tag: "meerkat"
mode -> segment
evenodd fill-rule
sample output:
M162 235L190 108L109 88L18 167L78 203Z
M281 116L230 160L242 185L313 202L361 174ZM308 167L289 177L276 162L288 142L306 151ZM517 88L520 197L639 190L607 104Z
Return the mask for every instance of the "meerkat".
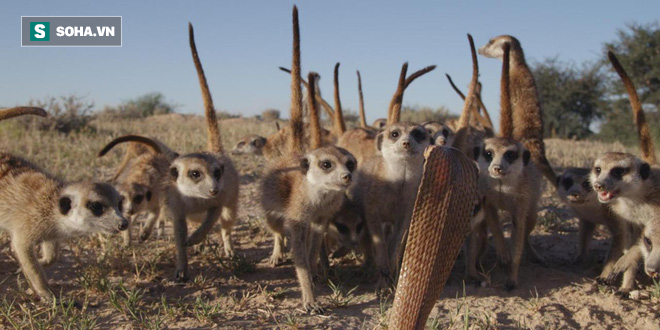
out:
M446 125L438 121L427 121L419 124L424 127L432 138L434 145L446 146L451 145L454 135L454 131Z
M314 295L312 278L316 273L322 240L330 219L341 207L345 191L350 187L357 164L355 159L347 150L333 146L322 147L320 127L314 94L314 74L309 75L308 89L311 113L311 152L303 153L302 141L303 135L300 76L300 44L297 7L293 6L293 43L291 113L290 123L292 132L290 155L284 157L267 171L261 184L261 203L266 215L267 221L276 238L286 232L291 236L291 251L298 280L302 293L302 304L305 311L311 313L323 313L323 308L317 303Z
M263 150L268 140L264 137L252 134L247 136L242 139L232 148L231 153L235 155L244 154L252 154L262 156L263 154Z
M387 119L385 118L378 118L380 119L376 119L372 124L372 127L377 128L375 129L380 130L384 128L387 124Z
M397 273L398 259L402 248L400 244L409 225L417 191L422 176L424 157L423 152L431 143L431 138L424 127L411 123L399 122L403 94L408 84L418 77L434 69L434 66L427 67L406 78L407 62L402 67L397 88L388 111L388 124L378 133L375 143L379 153L365 160L360 167L357 182L353 187L350 195L361 209L371 238L374 261L379 272L378 289L387 289L392 285Z
M546 178L554 185L556 184L556 176L545 155L545 146L543 140L543 115L534 78L526 62L520 42L514 37L507 35L502 35L492 39L478 50L479 54L489 58L497 58L502 60L504 45L510 45L510 82L513 123L513 139L522 143L532 156L532 160Z
M131 142L131 148L138 149L134 144L144 145L152 151L143 153L136 157L119 172L111 182L122 196L124 203L123 207L125 216L129 221L129 229L122 233L125 245L129 246L132 240L131 235L131 227L141 213L146 212L147 218L144 227L140 229L139 238L140 242L144 242L150 235L156 222L159 218L161 207L160 203L164 188L163 178L168 177L170 163L175 157L169 157L162 152L165 147L171 154L176 154L161 143L155 140L133 135L129 135L114 139L99 152L98 156L102 157L118 144L125 142Z
M121 213L122 203L120 194L109 184L90 182L66 183L27 161L7 153L0 153L0 229L9 233L12 248L20 265L22 271L30 286L43 301L50 302L54 300L55 296L49 287L42 265L48 265L55 261L58 251L58 242L74 237L101 232L115 234L128 228L128 221ZM0 120L28 114L42 116L46 116L46 111L38 108L20 107L0 111ZM41 243L42 248L42 259L37 259L34 248Z
M155 149L141 143L129 143L128 147L125 152L121 162L110 181L118 180L116 179L125 172L125 168L130 165L136 159L143 155L152 153L153 155ZM160 141L154 138L150 138L151 143L157 145L159 152L169 159L172 160L180 155L167 146L167 145Z
M487 137L494 137L493 125L491 119L487 110L481 98L481 92L482 86L480 82L477 82L476 91L476 97L477 105L478 106L474 107L473 116L475 120L471 120L471 126L478 126L474 124L478 123L484 131ZM465 100L465 96L461 91L454 83L450 75L449 74L445 74L449 82L452 87L462 100ZM483 109L483 116L480 114Z
M232 150L232 154L252 154L261 155L268 161L272 161L277 159L288 153L288 146L291 133L290 129L287 127L283 127L283 128L265 138L257 135L250 135L242 139L236 145ZM334 143L335 140L331 132L325 129L321 129L324 143ZM309 123L304 123L306 130L309 130ZM306 132L306 141L309 141L309 136ZM308 148L308 143L304 143L305 148Z
M317 82L316 86L316 90L315 99L317 103L319 103L324 110L327 116L332 119L335 115L334 110L330 104L321 97L320 91L320 87L318 83L320 76L318 73L314 72L315 78ZM310 87L307 81L301 77L301 81L303 85L306 89ZM291 74L291 70L283 67L278 67L282 71ZM303 104L303 107L306 107L309 101L305 99L305 104Z
M642 160L628 153L607 153L597 158L594 162L590 176L590 180L600 202L608 205L611 210L619 217L633 226L631 233L638 242L629 242L628 249L616 264L610 279L616 278L620 272L625 272L619 291L623 293L630 291L634 284L634 278L639 262L645 255L654 256L652 243L660 238L647 236L660 231L660 224L657 216L660 212L660 198L657 197L660 192L660 169L650 166L656 164L655 147L634 85L612 51L607 53L613 66L621 78L628 92L641 146ZM640 239L638 232L644 233ZM651 265L655 265L657 261L651 261ZM651 243L648 249L646 243ZM642 255L642 251L648 252Z
M176 248L176 266L175 277L177 281L186 281L188 277L188 264L186 247L194 245L203 241L219 219L225 254L229 256L235 255L231 240L231 231L236 220L238 207L239 177L231 159L225 154L222 143L213 102L195 44L193 25L189 23L189 41L193 60L197 73L204 103L207 126L207 151L185 154L174 159L169 168L169 174L164 189L161 213L165 219L172 221ZM204 218L200 226L188 237L186 216L205 213Z
M474 157L478 164L480 175L479 185L482 195L486 196L485 215L488 226L492 232L500 263L509 268L509 275L504 287L508 291L512 290L518 285L518 274L524 249L530 258L535 261L542 262L529 241L529 236L536 222L537 213L536 208L541 192L541 176L534 163L530 161L531 153L524 148L523 144L511 138L514 129L512 115L512 106L509 93L509 44L503 44L503 57L501 104L502 108L500 130L502 136L485 139L481 146L474 148ZM515 230L512 234L513 245L510 252L501 231L497 214L498 210L504 210L510 213Z

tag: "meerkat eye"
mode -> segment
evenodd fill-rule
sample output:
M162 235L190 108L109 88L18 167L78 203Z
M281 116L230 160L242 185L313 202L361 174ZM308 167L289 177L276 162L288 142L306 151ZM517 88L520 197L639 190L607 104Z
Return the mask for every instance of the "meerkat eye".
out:
M355 162L351 160L350 160L346 162L346 168L350 171L348 172L353 172L355 170L356 166Z
M220 179L221 175L222 175L222 171L220 169L216 169L213 173L214 178L216 179Z
M91 211L93 215L98 216L102 215L104 211L104 207L101 203L97 202L88 202L87 204L87 208Z
M518 157L518 152L512 150L508 150L510 151L505 152L504 157L509 163L513 163Z
M449 136L449 131L446 129L444 129L443 128L442 133L445 138Z
M421 141L425 139L425 133L421 131L416 129L411 132L411 136L417 141Z
M345 235L349 233L349 231L348 227L344 225L339 223L335 223L335 225L340 233Z
M487 162L491 162L493 159L493 152L490 150L484 150L484 151L483 155Z
M644 242L646 246L650 249L652 248L652 242L648 237L644 237Z
M322 161L320 165L323 169L328 170L332 168L332 164L331 162L326 160L327 161Z
M574 182L573 182L572 178L565 178L562 183L564 187L564 189L568 190L571 186L572 187Z
M599 167L594 167L594 173L598 175L599 174L601 173L601 168Z
M143 200L144 196L142 195L136 195L133 199L133 203L138 204L140 204Z
M582 182L582 187L583 187L585 191L590 192L592 189L591 184L589 180L586 180Z
M201 173L200 172L196 170L192 170L191 172L190 170L188 174L190 178L195 179L199 179L201 177Z
M245 142L243 141L238 143L238 147L243 147L245 144Z
M616 178L620 178L619 179L628 172L628 168L618 167L616 167L611 170L612 175Z
M400 135L399 131L393 131L390 133L390 137L394 139L397 139Z
M118 206L118 210L121 212L123 212L123 204L125 200L123 196L119 198L121 199L120 200Z

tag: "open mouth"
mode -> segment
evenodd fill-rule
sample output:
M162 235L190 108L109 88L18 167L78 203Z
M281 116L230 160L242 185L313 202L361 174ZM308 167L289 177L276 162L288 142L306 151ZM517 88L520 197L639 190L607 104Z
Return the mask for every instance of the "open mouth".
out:
M614 191L602 191L598 193L598 197L599 201L605 203L609 202L615 198L618 194L618 190Z

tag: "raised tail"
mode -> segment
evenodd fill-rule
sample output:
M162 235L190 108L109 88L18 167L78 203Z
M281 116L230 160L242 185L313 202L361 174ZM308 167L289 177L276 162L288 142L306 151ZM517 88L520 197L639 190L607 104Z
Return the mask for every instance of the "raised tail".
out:
M195 43L193 26L189 22L189 41L194 63L198 76L205 108L205 115L207 123L208 136L207 145L208 150L215 153L222 153L224 152L222 144L221 137L217 121L216 114L212 99L204 72L200 61L198 55Z
M315 99L316 73L310 72L308 76L308 80L310 88L307 89L308 95L310 121L311 141L310 146L310 150L319 149L322 145L321 127L320 125L318 108L317 103Z
M302 98L300 52L300 38L298 12L297 8L294 4L293 11L293 44L292 65L291 76L292 80L291 85L291 104L290 125L291 129L290 152L297 153L302 153L303 149L303 137L304 133L303 128Z
M388 111L388 119L387 123L388 125L396 123L400 121L400 116L401 114L403 97L405 89L416 79L429 72L434 70L437 67L434 65L429 66L417 71L406 78L407 71L409 63L405 62L402 67L398 83L397 88L392 98Z
M470 127L469 126L470 118L476 93L476 87L479 73L478 68L478 64L475 47L472 36L468 33L468 39L471 51L472 67L473 69L471 81L469 87L468 93L465 100L461 115L458 120L457 131L452 146L465 153L467 150L466 142Z
M510 81L509 77L510 69L509 65L510 51L510 44L506 42L503 46L503 59L501 79L501 90L500 101L501 107L500 130L500 136L507 138L513 138L513 125L512 108L510 94Z
M629 95L629 98L633 113L635 123L637 128L643 160L649 163L654 164L656 160L654 144L648 124L645 118L645 114L642 108L637 92L633 83L612 51L608 51L608 57L614 68L620 77Z
M0 110L0 121L7 119L25 115L34 115L43 117L47 116L47 112L44 109L36 107L16 107Z
M136 135L127 135L116 138L109 143L98 153L98 157L102 157L106 154L117 145L122 143L129 142L134 142L143 144L151 149L156 153L159 154L163 152L159 144L154 140L147 137Z
M359 109L360 127L365 128L367 128L366 118L364 106L363 94L362 89L361 76L359 70L357 70L358 83L359 101Z
M345 122L343 116L343 112L340 99L339 90L338 74L339 70L340 63L338 61L334 68L334 99L335 107L334 126L335 132L338 138L346 131L346 127ZM310 86L311 88L311 81Z

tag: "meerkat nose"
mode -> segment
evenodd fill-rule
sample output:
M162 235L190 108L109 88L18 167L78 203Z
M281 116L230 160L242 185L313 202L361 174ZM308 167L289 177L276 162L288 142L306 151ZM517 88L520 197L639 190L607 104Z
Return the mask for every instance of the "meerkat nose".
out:
M410 147L410 143L407 139L406 141L403 141L402 144L404 147L404 148L409 149Z
M342 175L342 180L346 183L350 183L352 179L352 175L349 173Z
M603 190L603 186L599 183L594 183L593 187L596 191L600 191L599 192Z
M118 227L119 230L122 231L127 229L129 224L127 219L122 219Z
M501 174L502 172L502 171L501 167L497 166L494 166L493 168L494 172L499 173L497 174Z
M217 195L219 191L217 188L212 188L214 189L209 190L209 193L213 196Z

